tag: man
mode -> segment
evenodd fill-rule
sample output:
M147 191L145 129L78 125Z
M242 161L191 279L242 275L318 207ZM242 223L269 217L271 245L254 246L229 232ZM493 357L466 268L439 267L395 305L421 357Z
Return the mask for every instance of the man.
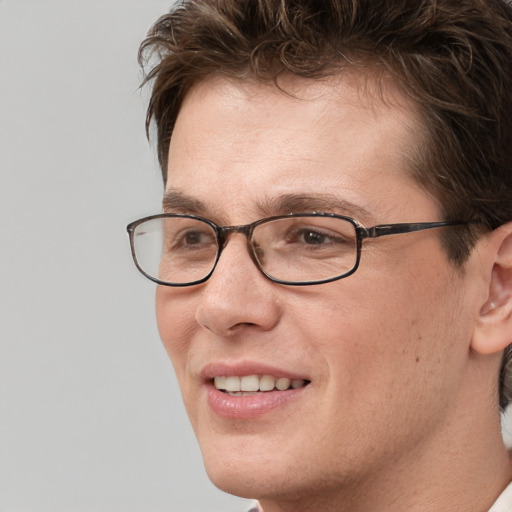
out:
M133 253L140 270L158 284L156 302L160 335L173 363L210 479L222 490L258 500L263 512L319 511L356 512L512 511L512 466L500 432L500 410L511 400L510 344L512 332L512 12L504 0L190 0L158 20L141 48L141 57L159 57L147 78L154 82L147 122L155 121L165 187L163 213L129 225Z

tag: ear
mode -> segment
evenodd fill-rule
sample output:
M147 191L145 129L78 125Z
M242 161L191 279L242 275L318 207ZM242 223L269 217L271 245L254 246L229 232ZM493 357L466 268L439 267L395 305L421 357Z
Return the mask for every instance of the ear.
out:
M484 248L489 275L487 280L488 292L487 298L480 308L477 326L474 331L471 345L472 349L481 354L490 354L503 351L512 341L512 222L500 227L490 234L489 242Z

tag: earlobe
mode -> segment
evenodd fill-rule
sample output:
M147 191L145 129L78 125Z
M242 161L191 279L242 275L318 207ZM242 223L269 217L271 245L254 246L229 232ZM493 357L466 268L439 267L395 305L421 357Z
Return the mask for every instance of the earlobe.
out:
M488 293L487 297L480 309L477 325L473 334L471 348L482 355L502 352L512 341L512 223L508 223L495 230L490 236L490 240L485 249L488 253L488 260L489 264Z

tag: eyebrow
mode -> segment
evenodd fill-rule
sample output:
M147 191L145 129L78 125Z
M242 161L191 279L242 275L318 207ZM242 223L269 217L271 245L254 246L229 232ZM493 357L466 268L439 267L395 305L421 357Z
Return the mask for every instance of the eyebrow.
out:
M264 217L294 213L303 213L320 212L333 213L350 216L359 219L367 219L372 216L368 210L361 206L340 198L332 194L289 193L275 197L269 197L256 203L258 214ZM169 213L176 212L207 216L214 213L206 203L177 190L167 190L164 194L162 202L163 211ZM215 213L219 209L215 208Z
M208 210L207 206L201 201L176 190L167 190L164 194L162 202L162 207L164 212L175 212L196 214L200 215L204 215Z
M356 218L367 218L371 216L370 212L361 206L340 198L333 194L305 194L284 194L274 198L269 198L262 202L258 203L257 207L261 214L265 216L295 213L324 212L352 216Z

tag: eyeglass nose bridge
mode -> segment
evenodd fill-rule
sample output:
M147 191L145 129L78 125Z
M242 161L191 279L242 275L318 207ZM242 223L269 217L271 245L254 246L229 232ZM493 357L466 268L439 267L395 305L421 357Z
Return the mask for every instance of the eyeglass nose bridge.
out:
M235 233L240 233L244 234L249 242L251 237L254 225L249 223L248 225L226 226L221 227L217 226L216 228L219 246L219 251L222 251L226 245L229 238L230 234Z
M246 239L248 252L255 266L266 275L262 268L257 256L258 248L254 246L251 239L254 228L257 223L246 224L248 225L224 226L222 227L216 226L217 237L218 241L218 253L213 271L217 265L222 253L228 242L231 234L238 233L245 235Z

